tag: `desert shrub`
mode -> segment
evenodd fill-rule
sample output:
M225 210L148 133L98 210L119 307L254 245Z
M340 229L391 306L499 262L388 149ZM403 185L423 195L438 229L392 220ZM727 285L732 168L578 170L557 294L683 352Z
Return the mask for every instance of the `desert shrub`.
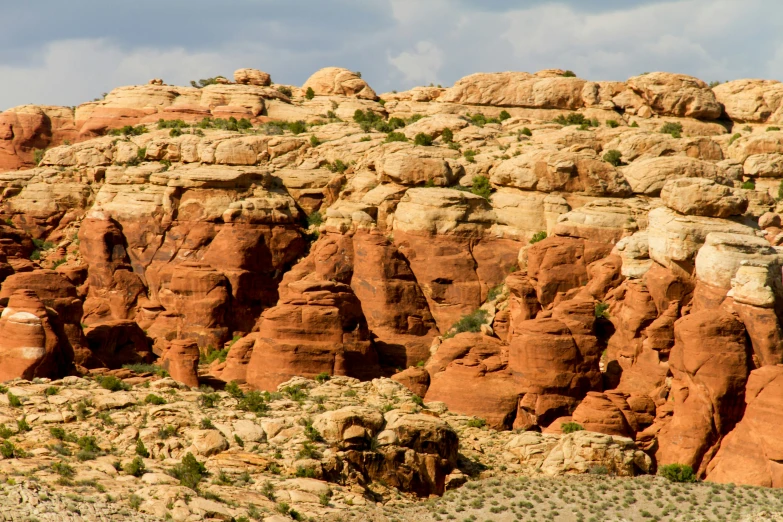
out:
M121 391L127 391L131 389L131 386L114 376L108 375L110 376L100 376L96 379L101 387L108 390L112 392Z
M782 179L780 183L779 183L777 199L779 200L783 200L783 181Z
M398 142L407 142L408 138L401 132L393 132L388 133L384 141L385 143Z
M728 145L731 145L735 141L740 138L741 138L741 134L740 133L736 133L732 135L728 143Z
M672 482L685 483L696 481L696 477L691 466L680 464L672 464L659 467L658 474Z
M232 397L236 399L243 399L245 395L235 380L231 380L225 387L224 390Z
M51 436L56 439L61 440L65 440L66 436L66 433L64 429L60 427L51 427L49 431Z
M311 135L313 136L310 136L310 144L312 147L316 147L321 144L321 142L315 135Z
M619 126L619 123L615 120L607 120L606 122L606 126L611 128L615 128Z
M51 464L51 468L54 472L63 477L68 478L74 477L76 473L74 468L66 462L61 461L59 462L55 462Z
M44 391L44 395L47 396L57 395L59 393L59 389L55 386L48 386Z
M441 140L445 143L449 143L453 142L453 131L449 128L444 128L441 134Z
M293 385L285 387L280 390L282 394L286 396L290 399L298 402L302 402L306 399L308 395L307 390L300 385Z
M288 130L294 134L297 135L306 131L307 130L307 126L305 122L300 120L301 121L289 122L287 126Z
M22 403L19 397L18 397L11 392L7 392L7 397L9 402L9 406L17 408L22 406Z
M163 377L168 376L168 372L161 367L153 364L137 363L132 364L126 364L122 366L124 369L128 369L138 374L151 373L158 375Z
M330 380L331 378L329 374L325 372L319 374L314 377L314 380L320 384L321 384Z
M23 416L23 417L17 420L17 428L19 433L21 433L28 432L32 430L32 428L27 421L25 416Z
M475 161L475 155L478 154L478 151L470 149L466 149L463 153L464 158L470 163L474 163Z
M126 464L123 468L126 474L131 475L137 477L141 477L146 471L146 467L141 457L137 455L130 463Z
M218 360L221 362L225 362L229 350L226 348L220 350L208 345L206 353L201 353L200 355L199 364L210 364L216 360Z
M608 319L609 317L608 308L609 310L609 304L604 302L599 302L595 304L594 314L597 319Z
M297 455L299 459L311 459L318 458L319 454L315 447L309 442L303 442L299 451Z
M215 429L216 429L214 425L210 419L208 418L203 418L200 422L200 429L204 430Z
M708 84L711 89L721 84L721 82L719 81L712 81Z
M525 127L523 127L519 132L520 135L528 136L528 137L532 136L532 132L529 128Z
M198 401L201 406L205 408L214 408L218 404L220 400L220 396L216 393L204 393L199 397Z
M661 127L660 132L665 134L669 134L675 138L680 138L682 135L683 128L681 123L677 122L667 122Z
M341 174L347 170L349 165L345 163L340 159L338 159L331 163L332 164L327 164L327 169L332 172Z
M635 121L633 121L630 125L631 128L638 128L639 126L637 122Z
M484 419L478 418L473 418L468 421L467 426L470 427L478 428L482 428L486 425L486 421Z
M563 77L576 77L576 75L573 71L569 70L565 70L561 75Z
M237 406L238 409L258 414L265 412L269 409L267 402L267 398L260 392L254 390L245 394L244 398L240 400Z
M157 127L158 130L164 129L179 128L179 129L188 127L189 125L184 121L180 119L172 120L165 120L161 118L158 120Z
M509 112L505 110L502 110L498 118L501 122L511 118L511 116Z
M222 76L215 76L217 77L212 77L204 79L200 79L196 81L192 80L190 82L191 86L197 88L201 88L205 87L209 85L213 85L218 83L217 79L226 79Z
M315 469L311 467L298 466L295 472L295 476L301 478L315 478L316 474Z
M504 282L492 288L488 291L487 297L487 301L492 301L502 294L504 286Z
M321 213L317 211L314 212L307 216L308 225L319 226L323 223L323 217Z
M480 196L488 200L491 195L491 186L489 180L486 176L481 175L473 177L472 182L472 186L470 190L474 194Z
M585 429L581 425L575 422L567 422L562 424L561 429L564 434L568 434L579 431L583 431Z
M161 426L157 433L157 437L164 440L176 435L177 430L176 426L168 425L166 426Z
M486 310L479 309L469 314L465 315L451 327L450 332L453 332L451 336L459 333L468 332L479 332L481 329L481 325L485 323L488 314Z
M135 453L139 456L145 458L149 458L150 454L146 447L141 439L137 439L136 445L135 448Z
M140 496L133 494L131 494L128 501L130 507L136 511L138 511L141 506L142 502L142 498Z
M417 146L431 146L433 142L433 139L431 135L424 133L418 133L414 138L414 144Z
M286 96L290 98L293 94L293 93L290 87L286 86L277 86L277 91Z
M195 490L206 473L206 469L203 463L200 463L191 453L187 453L181 460L181 462L173 467L169 472L170 475L179 480L181 485Z
M40 165L45 153L45 149L34 149L33 158L36 166Z
M778 126L770 126L766 128L766 132L779 131L782 129Z
M145 397L144 401L146 404L161 405L166 404L166 400L163 398L157 395L153 394L149 394Z
M534 234L531 239L530 238L529 244L534 244L543 240L547 238L547 232L545 231L539 231Z
M306 91L305 96L307 100L312 100L315 96L314 89L313 91L312 87L308 87Z
M147 127L143 125L133 126L127 125L117 129L112 129L107 133L112 136L138 136L148 132Z
M754 190L755 188L755 182L751 180L747 180L741 184L741 188L747 190Z
M266 481L262 484L260 493L270 500L274 502L276 498L275 491L275 487L273 483L269 481Z
M622 158L622 153L615 149L611 149L606 152L603 156L604 161L616 167L622 164L621 156Z
M567 115L560 115L553 120L556 123L566 126L578 125L597 126L597 119L595 122L587 118L582 114L578 113L571 113Z

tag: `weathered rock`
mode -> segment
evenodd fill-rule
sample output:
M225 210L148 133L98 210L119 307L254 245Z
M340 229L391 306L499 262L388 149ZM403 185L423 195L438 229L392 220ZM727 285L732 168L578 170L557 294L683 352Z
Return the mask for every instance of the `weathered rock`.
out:
M721 106L716 99L715 93L702 81L696 78L685 75L660 72L653 72L630 78L627 82L628 86L635 92L659 115L696 118L709 120L718 118L722 112Z
M503 73L479 73L467 76L459 80L455 84L439 97L437 101L473 105L483 105L507 107L520 107L575 110L582 106L582 91L585 81L577 78L540 76L522 72L507 72Z
M632 189L634 193L652 196L658 195L663 188L667 181L683 178L704 178L720 182L726 182L728 177L724 169L714 163L683 156L666 156L639 160L623 168L622 172Z
M346 69L335 67L327 67L316 72L309 78L302 87L303 92L312 87L315 94L320 96L341 95L373 100L377 99L377 95L363 79L357 74Z
M191 387L198 387L198 365L200 352L198 346L194 341L186 340L176 340L171 342L161 359L161 364L169 373L174 380Z
M764 122L777 123L783 122L783 84L774 80L741 79L723 83L713 88L717 101L723 105L726 115L734 121L739 122L764 123Z
M748 201L742 192L717 183L713 180L701 178L683 178L665 182L660 194L661 199L666 206L682 214L691 215L725 218L735 215L742 215L747 208Z
M243 69L239 69L234 72L234 79L236 83L241 84L257 85L262 86L267 86L271 85L271 77L268 73L255 69L250 69L247 68Z

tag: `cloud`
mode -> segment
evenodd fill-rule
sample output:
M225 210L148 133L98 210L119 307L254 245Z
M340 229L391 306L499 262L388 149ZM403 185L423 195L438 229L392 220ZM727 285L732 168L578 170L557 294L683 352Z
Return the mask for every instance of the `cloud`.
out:
M448 85L469 73L512 70L529 71L555 67L574 70L579 76L594 80L622 80L645 71L662 70L690 74L708 81L747 77L783 76L783 5L761 0L534 0L333 0L324 3L314 0L233 0L219 3L205 0L142 0L120 3L92 0L38 0L34 2L15 2L3 8L4 27L0 34L0 109L26 103L77 105L120 85L143 83L156 76L170 83L187 84L190 80L218 75L230 76L235 68L253 67L268 71L275 82L301 85L318 68L337 65L361 72L376 91L401 90L430 82ZM29 37L31 26L36 27L36 38Z
M427 41L422 41L417 43L413 52L403 52L395 57L389 57L388 61L398 69L404 76L406 81L413 83L423 83L425 84L438 82L438 73L443 63L443 53L434 43Z

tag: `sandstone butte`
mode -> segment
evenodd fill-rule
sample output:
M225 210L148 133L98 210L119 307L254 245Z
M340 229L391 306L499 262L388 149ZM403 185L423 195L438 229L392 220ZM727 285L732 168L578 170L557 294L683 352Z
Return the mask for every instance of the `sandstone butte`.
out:
M684 464L709 481L781 487L779 424L783 421L783 220L783 83L740 79L713 88L690 76L658 72L615 82L590 82L555 70L470 75L447 88L426 87L378 94L354 72L329 67L315 73L302 87L275 85L269 74L247 68L204 88L171 86L159 81L112 90L104 99L75 107L23 106L0 112L0 378L31 380L102 374L134 364L157 363L184 385L239 383L243 389L274 392L290 379L341 376L367 381L391 377L430 407L477 418L495 430L518 429L558 436L566 422L626 441L639 453L635 472L652 472L663 464ZM429 476L399 478L401 489L440 494L457 457L448 427L410 424L442 442L434 451L414 449L411 458L429 459ZM375 411L329 421L320 428L346 447L395 426L398 421ZM389 463L361 464L377 473ZM404 453L417 442L396 442Z

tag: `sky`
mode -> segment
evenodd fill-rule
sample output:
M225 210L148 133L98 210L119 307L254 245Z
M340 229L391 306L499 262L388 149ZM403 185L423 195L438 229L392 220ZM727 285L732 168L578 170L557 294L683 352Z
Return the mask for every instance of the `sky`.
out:
M199 0L0 0L0 110L24 104L79 105L119 86L145 83L152 78L162 78L166 83L186 85L192 80L220 75L232 78L233 70L250 66L270 73L274 82L301 85L316 70L331 65L358 71L378 93L432 83L447 86L473 72L534 71L546 68L572 69L579 77L594 80L623 80L643 72L666 71L693 75L709 82L741 78L783 79L783 3L766 0Z

